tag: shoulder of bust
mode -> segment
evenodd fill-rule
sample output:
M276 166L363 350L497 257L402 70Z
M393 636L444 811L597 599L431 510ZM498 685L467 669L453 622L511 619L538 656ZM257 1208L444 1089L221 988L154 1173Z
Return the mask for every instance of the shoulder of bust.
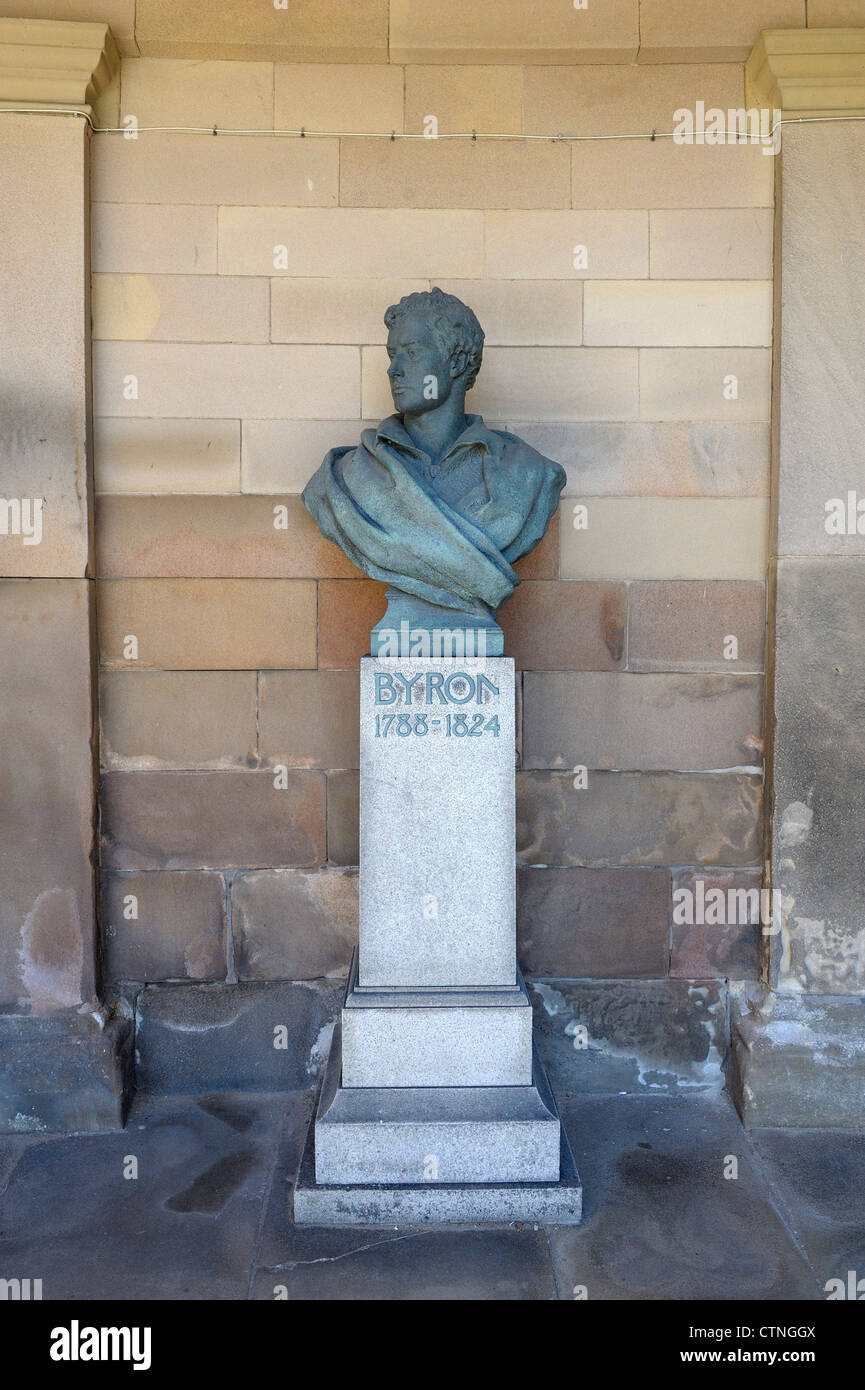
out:
M533 471L542 471L548 469L565 474L561 465L542 454L517 435L504 430L489 430L502 444L500 455L502 462Z

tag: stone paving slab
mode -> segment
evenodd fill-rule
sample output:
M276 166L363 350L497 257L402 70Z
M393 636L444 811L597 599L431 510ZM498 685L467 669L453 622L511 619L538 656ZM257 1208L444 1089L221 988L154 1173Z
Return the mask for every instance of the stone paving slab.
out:
M541 1229L467 1228L384 1231L380 1228L329 1229L296 1228L284 1262L276 1268L258 1269L250 1296L257 1300L481 1300L554 1300L556 1293L545 1232Z
M727 1098L661 1097L591 1097L563 1102L562 1113L584 1184L585 1212L583 1227L573 1231L557 1230L549 1234L560 1297L574 1297L574 1288L585 1288L589 1300L727 1300L814 1299L821 1296L813 1270L773 1205L773 1195L752 1155L748 1138ZM729 1159L736 1158L738 1177L725 1178L724 1171L734 1171Z
M42 1278L44 1299L244 1300L266 1186L282 1118L301 1128L305 1120L301 1098L292 1092L281 1097L246 1094L136 1102L125 1131L88 1135L59 1136L27 1146L18 1158L0 1202L0 1262L3 1277ZM138 1178L124 1178L131 1157L138 1160Z
M850 1271L854 1272L858 1300L865 1296L865 1134L844 1129L783 1130L759 1129L752 1132L752 1140L768 1180L781 1192L786 1217L806 1251L823 1287L828 1280L840 1278L848 1290Z
M865 1276L865 1226L862 1197L865 1133L829 1130L743 1130L727 1096L558 1095L560 1107L585 1187L585 1218L578 1229L523 1226L296 1229L290 1220L290 1199L314 1106L314 1092L307 1091L147 1097L139 1095L123 1132L58 1136L4 1136L0 1141L0 1277L43 1279L43 1298L201 1300L571 1300L582 1285L590 1300L823 1300L828 1277ZM138 1179L123 1178L128 1158L138 1158ZM723 1177L730 1156L738 1158L738 1178Z

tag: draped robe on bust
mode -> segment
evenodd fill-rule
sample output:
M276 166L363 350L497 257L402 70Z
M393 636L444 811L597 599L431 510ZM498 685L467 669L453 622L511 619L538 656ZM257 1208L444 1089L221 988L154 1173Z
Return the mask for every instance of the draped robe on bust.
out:
M494 612L513 592L519 581L511 564L541 540L555 511L565 479L564 470L512 434L488 429L480 416L467 415L467 427L436 464L413 442L396 414L363 433L359 446L332 448L303 492L303 501L321 529L365 574L430 603L468 613Z

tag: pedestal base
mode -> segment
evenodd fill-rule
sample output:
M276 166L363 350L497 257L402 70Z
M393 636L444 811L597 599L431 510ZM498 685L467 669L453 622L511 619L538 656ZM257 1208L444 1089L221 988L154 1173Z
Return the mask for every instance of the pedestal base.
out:
M522 1087L345 1088L341 1086L341 1036L337 1029L323 1084L315 1124L311 1128L294 1197L294 1220L301 1225L433 1224L528 1221L549 1225L579 1225L582 1193L574 1162L542 1066L535 1057L533 1085Z

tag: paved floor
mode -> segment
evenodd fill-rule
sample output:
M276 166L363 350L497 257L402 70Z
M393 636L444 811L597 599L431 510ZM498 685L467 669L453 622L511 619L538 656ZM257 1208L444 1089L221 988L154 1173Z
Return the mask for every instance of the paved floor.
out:
M842 1130L743 1130L727 1098L597 1095L563 1100L563 1114L584 1184L586 1220L580 1229L295 1229L289 1219L289 1197L313 1106L309 1092L138 1098L124 1132L95 1135L0 1137L0 1278L42 1278L44 1299L507 1299L572 1299L582 1289L593 1300L776 1299L821 1300L828 1278L865 1277L865 1133Z

